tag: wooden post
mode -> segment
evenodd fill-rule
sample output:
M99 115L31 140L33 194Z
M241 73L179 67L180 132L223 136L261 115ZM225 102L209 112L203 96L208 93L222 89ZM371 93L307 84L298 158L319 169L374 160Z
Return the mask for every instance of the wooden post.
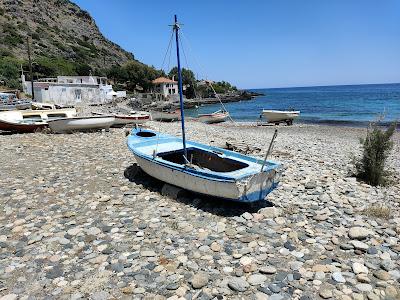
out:
M27 36L27 48L28 54L29 68L31 84L32 96L32 100L34 100L34 92L33 75L32 69L31 54L30 49L29 36Z

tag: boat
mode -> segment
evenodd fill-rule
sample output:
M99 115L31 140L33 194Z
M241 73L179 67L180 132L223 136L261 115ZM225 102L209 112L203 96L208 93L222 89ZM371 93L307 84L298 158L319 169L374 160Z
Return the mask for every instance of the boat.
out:
M43 129L48 127L48 125L46 122L38 121L12 121L0 120L0 131L5 131L21 133L30 133L42 130Z
M147 112L141 112L143 111L135 112L137 111L133 111L128 115L119 115L121 114L114 115L115 119L115 121L113 125L113 127L120 127L131 124L142 124L150 120L151 120L151 114Z
M262 113L262 117L263 117L270 123L276 123L285 122L289 125L292 125L294 119L298 118L300 114L300 111L287 111L273 110L269 110L263 109Z
M104 116L100 116L80 117L66 118L62 118L48 121L49 126L53 132L58 133L68 133L76 131L84 131L104 129L107 130L114 124L115 120L115 116Z
M180 111L178 108L177 110L165 111L153 111L151 112L151 116L152 120L159 121L168 122L177 121L181 119L181 116Z
M42 129L48 127L48 121L53 120L59 118L70 118L76 115L76 109L58 109L56 110L22 110L4 111L0 112L0 130L5 131L10 131L23 133L30 132L34 132Z
M204 123L210 124L215 123L225 122L229 116L229 112L221 110L219 110L209 114L199 114L198 116L198 120Z
M179 25L175 14L175 21L173 27L176 38L178 81L180 99L181 115L182 138L172 136L149 130L138 128L133 129L127 139L127 146L133 154L139 166L149 175L162 181L191 191L209 196L242 202L252 202L263 200L278 184L282 168L280 164L267 159L277 134L276 130L264 160L235 152L191 141L186 141L182 89L182 80L179 53Z
M46 103L36 102L32 102L32 109L43 110L47 110L54 109L56 108L54 104Z
M17 110L30 109L31 107L31 100L27 99L18 99L16 95L12 93L4 93L0 92L0 111Z

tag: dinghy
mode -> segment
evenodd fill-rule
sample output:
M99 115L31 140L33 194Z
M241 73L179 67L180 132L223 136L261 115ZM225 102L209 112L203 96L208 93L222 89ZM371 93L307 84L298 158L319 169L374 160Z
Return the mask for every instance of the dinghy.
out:
M198 120L204 123L211 124L216 123L225 122L229 116L229 112L219 110L210 114L199 114L198 116Z
M28 120L23 120L23 118L16 118L8 119L4 118L6 119L0 119L0 131L6 131L20 133L29 133L39 131L47 127L49 127L48 126L47 122L42 121Z
M147 112L138 111L140 112L138 112L134 111L130 113L132 114L126 115L115 115L115 120L113 126L117 127L121 127L130 124L142 124L150 120L151 120L151 114Z
M300 114L300 111L289 111L269 110L265 110L265 108L262 112L262 116L270 123L276 123L285 122L289 125L292 125L294 119L298 118Z
M16 95L12 93L4 93L0 92L0 111L17 110L30 109L31 107L31 100L27 99L18 99Z
M115 116L93 116L89 117L83 117L65 118L54 120L48 121L49 126L53 132L58 133L67 133L77 131L83 131L104 129L108 130L114 124L115 120Z
M180 64L178 35L179 25L175 14L175 22L173 26L176 38L178 79L181 113L182 138L175 137L149 130L133 129L128 137L127 144L129 148L133 153L139 166L149 175L167 183L201 194L242 202L252 202L262 200L277 186L280 178L281 170L280 164L266 159L273 145L277 130L275 133L264 160L231 151L194 142L186 141L183 104L182 80Z
M59 118L70 118L76 115L76 109L60 109L58 110L25 110L21 111L19 110L0 112L0 130L6 131L10 131L23 133L30 132L34 132L42 129L48 127L48 121L53 120Z
M181 116L179 108L178 110L172 111L152 111L151 114L152 120L156 121L171 122L180 120Z

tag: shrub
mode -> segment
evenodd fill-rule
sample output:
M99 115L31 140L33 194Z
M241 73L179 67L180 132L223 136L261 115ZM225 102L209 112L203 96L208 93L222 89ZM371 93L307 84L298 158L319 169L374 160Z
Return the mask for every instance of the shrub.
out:
M370 124L367 133L366 138L361 140L363 150L363 154L360 160L355 164L356 170L356 176L369 184L376 186L377 185L385 185L387 182L388 172L385 168L385 163L393 146L391 138L397 126L396 122L392 123L386 131L380 128L378 123L376 122Z

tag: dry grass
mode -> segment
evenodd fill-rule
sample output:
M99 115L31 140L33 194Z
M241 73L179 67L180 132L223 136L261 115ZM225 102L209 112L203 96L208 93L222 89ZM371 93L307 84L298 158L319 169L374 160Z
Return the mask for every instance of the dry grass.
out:
M370 205L362 211L362 214L367 215L365 216L380 218L384 219L388 219L389 218L391 214L391 210L389 207L382 205Z

